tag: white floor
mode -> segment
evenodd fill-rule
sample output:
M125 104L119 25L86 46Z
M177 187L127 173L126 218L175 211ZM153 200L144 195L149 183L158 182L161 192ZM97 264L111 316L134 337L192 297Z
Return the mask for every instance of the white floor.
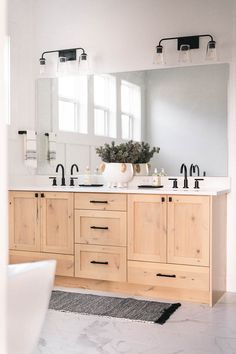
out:
M39 343L38 347L34 354L116 354L120 353L135 354L183 354L220 354L224 353L231 354L236 354L236 294L227 293L223 298L214 308L210 308L204 305L185 303L178 309L164 325L137 322L120 319L110 319L106 318L58 312L49 310ZM76 291L70 288L69 291ZM112 295L107 293L103 295Z

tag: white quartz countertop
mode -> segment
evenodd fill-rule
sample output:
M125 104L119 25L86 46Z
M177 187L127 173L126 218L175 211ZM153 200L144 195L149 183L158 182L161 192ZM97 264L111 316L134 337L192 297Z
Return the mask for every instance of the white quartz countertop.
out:
M182 195L203 195L216 196L222 194L230 193L230 189L224 188L205 188L203 187L199 189L192 189L194 188L184 189L181 187L177 189L162 187L164 188L142 188L134 187L122 188L118 188L112 187L114 188L102 187L81 187L77 186L73 187L65 186L67 187L55 186L23 186L16 186L8 188L9 190L20 191L59 192L70 192L93 193L114 193L137 194L159 194Z

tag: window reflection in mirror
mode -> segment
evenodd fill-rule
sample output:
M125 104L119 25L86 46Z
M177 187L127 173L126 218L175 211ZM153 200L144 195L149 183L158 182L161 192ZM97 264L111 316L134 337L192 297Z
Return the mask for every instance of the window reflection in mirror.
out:
M89 104L93 104L94 135L113 138L120 138L124 140L130 140L141 141L141 87L126 80L119 80L113 75L106 75L95 75L89 79L85 76L71 76L58 78L58 125L59 131L70 132L75 132L83 134L88 134L88 114ZM121 124L121 136L117 137L117 125ZM88 96L89 91L91 95L90 99ZM93 85L93 95L91 88Z
M64 131L72 132L76 132L86 134L88 131L88 117L87 113L88 107L88 80L86 76L68 76L58 78L58 118L59 130Z

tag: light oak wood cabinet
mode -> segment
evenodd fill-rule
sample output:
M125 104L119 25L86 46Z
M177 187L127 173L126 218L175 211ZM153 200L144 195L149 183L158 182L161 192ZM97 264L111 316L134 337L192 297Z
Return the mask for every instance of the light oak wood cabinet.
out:
M74 256L70 255L66 255L51 253L36 252L18 251L11 251L10 249L9 259L10 257L10 263L18 263L33 262L38 261L55 259L57 263L56 270L56 275L61 276L71 277L74 276Z
M110 281L118 281L122 282L126 281L127 258L126 254L127 238L126 229L127 231L126 202L126 195L122 194L100 193L91 194L89 193L75 193L75 200L75 276L80 278L95 279Z
M126 212L108 211L103 211L75 210L75 242L83 244L103 245L118 246L126 246Z
M11 192L9 198L9 228L10 236L9 240L10 244L10 249L30 251L34 251L35 252L40 251L40 214L39 193L31 192Z
M105 210L109 211L113 210L120 211L126 211L126 195L124 194L102 193L76 193L75 196L75 208L77 209L98 210Z
M12 192L9 193L9 206L10 224L9 228L10 234L10 260L12 263L19 262L23 262L27 260L54 259L58 260L57 274L71 276L74 274L74 243L73 210L73 193L33 192ZM73 262L73 268L71 265Z
M53 258L57 260L57 273L56 284L61 286L80 287L97 290L110 291L160 298L170 298L178 301L182 299L213 304L222 296L226 288L226 195L211 196L187 195L132 194L118 193L77 193L51 192L46 193L28 192L10 192L10 259L12 263Z
M167 234L168 244L168 252L167 263L182 264L204 266L209 266L210 259L209 258L210 236L210 196L183 196L179 195L177 196L168 196L167 200L168 202L168 230Z
M226 266L225 262L226 252L226 195L215 196L181 195L170 195L162 196L136 195L129 195L128 202L128 283L156 286L159 296L171 297L175 295L188 300L201 301L211 305L217 301L225 291L226 287L225 278Z
M125 247L98 246L85 245L81 245L77 244L76 247L75 258L76 256L75 271L75 276L78 277L95 279L115 281L126 281L126 251Z
M166 197L159 195L149 195L136 194L128 196L128 259L132 260L166 262L166 209Z
M46 192L48 193L43 193L43 198L41 198L41 251L46 252L52 253L67 254L73 254L74 252L73 218L73 193L66 193L62 192L58 193Z

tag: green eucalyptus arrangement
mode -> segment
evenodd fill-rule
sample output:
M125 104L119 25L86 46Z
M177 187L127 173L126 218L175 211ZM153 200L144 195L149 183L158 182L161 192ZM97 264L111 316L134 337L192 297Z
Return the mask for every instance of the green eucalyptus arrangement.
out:
M96 152L103 162L110 163L130 163L135 164L148 163L155 153L159 153L160 149L159 147L154 147L151 149L149 144L144 142L135 142L131 140L130 141L116 145L114 141L109 144L105 143L104 146L99 146L101 147L96 148Z

